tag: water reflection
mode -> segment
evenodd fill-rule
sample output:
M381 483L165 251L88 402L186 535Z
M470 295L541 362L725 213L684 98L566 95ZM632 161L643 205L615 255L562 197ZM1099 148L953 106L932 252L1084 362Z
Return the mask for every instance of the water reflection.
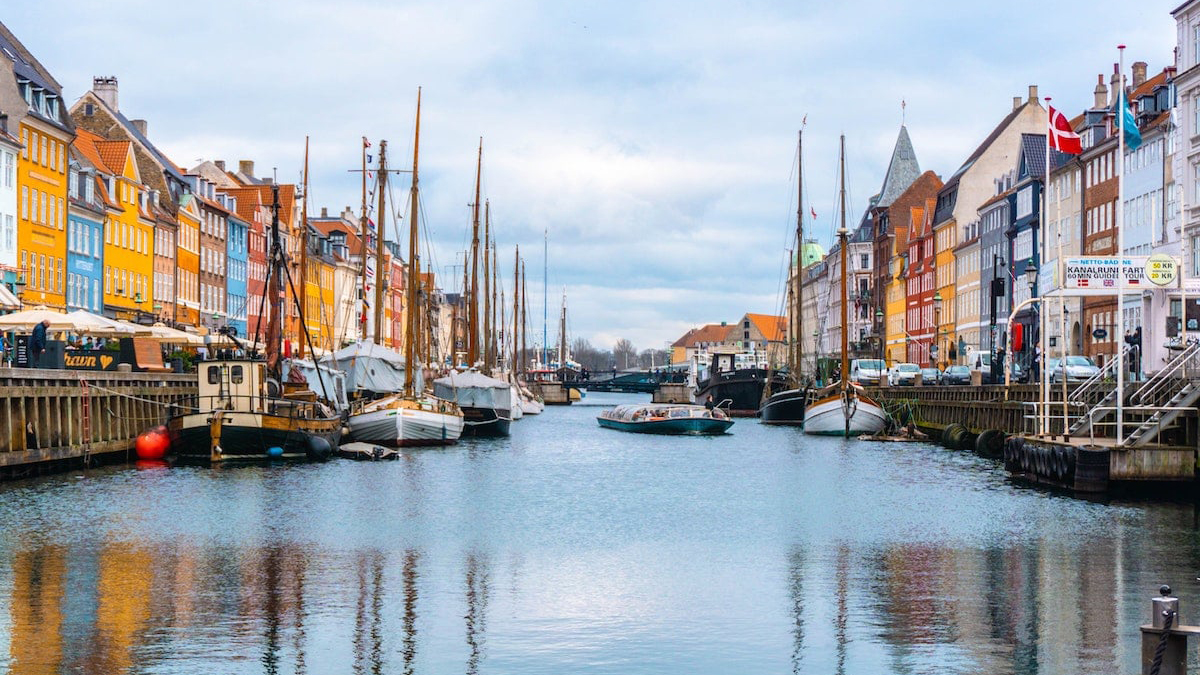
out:
M1175 581L1187 622L1200 619L1200 586L1189 584L1200 548L1194 505L1135 502L1087 503L1011 485L987 461L931 447L886 448L806 440L750 425L717 442L586 435L589 424L574 427L590 452L568 445L536 419L548 435L513 455L503 446L413 454L388 466L332 463L318 467L235 471L98 472L86 485L65 479L0 486L0 633L8 640L0 674L183 672L262 673L613 673L675 672L912 673L1056 674L1137 672L1138 633L1158 583ZM128 505L156 501L190 510L150 510L132 512Z

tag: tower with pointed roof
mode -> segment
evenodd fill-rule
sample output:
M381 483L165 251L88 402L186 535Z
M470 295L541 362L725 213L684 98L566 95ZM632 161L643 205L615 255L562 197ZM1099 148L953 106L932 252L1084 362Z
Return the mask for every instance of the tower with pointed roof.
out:
M868 331L875 343L877 356L881 354L890 364L905 361L904 332L905 283L900 277L907 250L911 208L921 204L941 187L941 180L932 172L922 173L906 126L901 125L888 167L878 194L872 198L870 208L864 218L864 226L869 228L865 235L870 241L872 266L871 271Z

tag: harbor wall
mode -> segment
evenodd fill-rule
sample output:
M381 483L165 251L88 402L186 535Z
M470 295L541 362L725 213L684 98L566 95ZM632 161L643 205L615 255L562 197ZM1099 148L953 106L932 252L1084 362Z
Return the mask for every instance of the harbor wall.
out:
M0 478L19 477L39 473L66 470L90 464L131 458L137 435L146 429L165 423L169 406L197 393L195 374L176 374L0 368Z

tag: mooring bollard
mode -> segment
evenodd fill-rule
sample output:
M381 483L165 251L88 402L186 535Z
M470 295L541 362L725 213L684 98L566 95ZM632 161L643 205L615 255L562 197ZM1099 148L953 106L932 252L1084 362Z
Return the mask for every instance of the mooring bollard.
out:
M1182 625L1179 618L1179 599L1171 596L1171 588L1164 584L1160 589L1160 597L1152 598L1152 620L1150 624L1141 626L1142 640L1142 675L1187 675L1187 635L1200 635L1200 626Z

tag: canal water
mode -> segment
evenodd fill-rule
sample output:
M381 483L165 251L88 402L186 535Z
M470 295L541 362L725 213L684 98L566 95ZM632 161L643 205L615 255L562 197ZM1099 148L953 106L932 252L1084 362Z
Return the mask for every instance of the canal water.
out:
M592 393L581 403L516 422L510 439L468 441L447 449L409 451L400 461L219 469L120 467L0 484L0 673L596 673L943 673L1034 674L1139 672L1139 624L1148 621L1151 598L1164 581L1177 589L1186 622L1200 623L1197 513L1191 503L1155 501L1091 502L1011 483L995 462L931 445L821 439L743 419L723 438L684 438L631 435L599 428L594 419L603 406L640 398Z

